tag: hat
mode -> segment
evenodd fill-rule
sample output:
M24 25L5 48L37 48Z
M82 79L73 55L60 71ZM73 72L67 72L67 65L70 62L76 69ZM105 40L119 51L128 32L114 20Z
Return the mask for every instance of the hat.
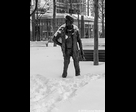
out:
M74 22L74 18L70 15L66 15L65 18L67 20L72 22L73 23Z

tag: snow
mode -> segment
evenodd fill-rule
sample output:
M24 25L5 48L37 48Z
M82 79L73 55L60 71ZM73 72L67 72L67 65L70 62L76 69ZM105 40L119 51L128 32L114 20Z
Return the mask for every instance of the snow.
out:
M103 110L103 111L105 110L104 105L105 107L104 101L105 103L105 98L104 100L105 94L104 89L105 83L104 85L105 81L104 79L98 79L96 80L91 80L89 84L82 88L78 90L77 91L76 95L77 94L74 98L70 99L69 99L66 101L64 101L58 104L57 107L59 111L52 111L55 112L78 112L80 110Z
M99 66L93 66L93 62L89 61L85 62L80 62L81 76L75 77L75 74L73 62L72 58L69 66L68 73L68 77L65 79L61 78L63 67L63 58L60 47L51 47L54 45L50 44L49 43L49 47L30 47L30 112L95 112L99 111L100 112L104 112L105 108L105 63L100 61Z

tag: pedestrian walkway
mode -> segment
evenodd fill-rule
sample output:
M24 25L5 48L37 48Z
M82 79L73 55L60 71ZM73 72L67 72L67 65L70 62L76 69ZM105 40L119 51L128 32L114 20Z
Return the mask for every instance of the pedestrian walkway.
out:
M49 42L47 41L30 41L30 47L47 47L46 43L47 44L48 44L48 48L50 46L53 46L53 43L48 43Z
M83 48L86 49L93 49L94 43L94 38L91 38L87 39L80 39L82 40ZM46 41L30 41L30 47L46 47L46 45L48 42ZM99 38L98 42L99 40L99 49L104 49L105 47L105 38ZM48 43L49 47L53 46L53 43L49 42L49 44Z
M51 43L49 47L31 47L30 52L30 74L35 74L35 73L39 74L43 74L48 75L48 76L53 78L54 77L58 78L59 77L63 74L61 74L63 70L63 57L61 49L58 45L58 47L51 47ZM93 65L93 61L80 61L81 74L85 74L94 72L94 70L97 72L100 66L101 69L101 66L103 71L105 69L105 65L104 63L106 62L99 62L100 65L96 67L94 66ZM68 77L73 77L75 73L73 62L73 60L71 57L68 71Z
M91 38L87 39L80 39L82 40L83 48L83 49L87 50L90 49L88 50L92 49L90 50L94 49L94 38ZM98 41L99 46L97 47L100 49L105 50L105 38L99 38Z

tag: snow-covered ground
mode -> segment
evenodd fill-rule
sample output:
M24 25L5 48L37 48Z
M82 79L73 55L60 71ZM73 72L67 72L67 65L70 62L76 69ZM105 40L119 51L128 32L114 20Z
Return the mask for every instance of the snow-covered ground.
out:
M85 62L80 62L81 76L75 78L75 74L73 62L72 58L69 66L68 73L68 77L65 79L61 78L62 73L63 69L63 59L60 47L51 47L54 45L50 44L49 43L49 47L30 47L30 112L104 112L105 108L105 63L100 61L99 66L93 66L93 62L89 61Z

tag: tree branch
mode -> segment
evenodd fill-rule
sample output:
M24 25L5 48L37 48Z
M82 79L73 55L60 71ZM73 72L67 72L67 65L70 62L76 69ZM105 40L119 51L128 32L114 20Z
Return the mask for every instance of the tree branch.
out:
M34 14L37 9L38 5L37 7L38 4L38 0L35 0L36 4L35 2L35 7L31 14L29 15L32 16ZM31 0L30 3L31 5Z

